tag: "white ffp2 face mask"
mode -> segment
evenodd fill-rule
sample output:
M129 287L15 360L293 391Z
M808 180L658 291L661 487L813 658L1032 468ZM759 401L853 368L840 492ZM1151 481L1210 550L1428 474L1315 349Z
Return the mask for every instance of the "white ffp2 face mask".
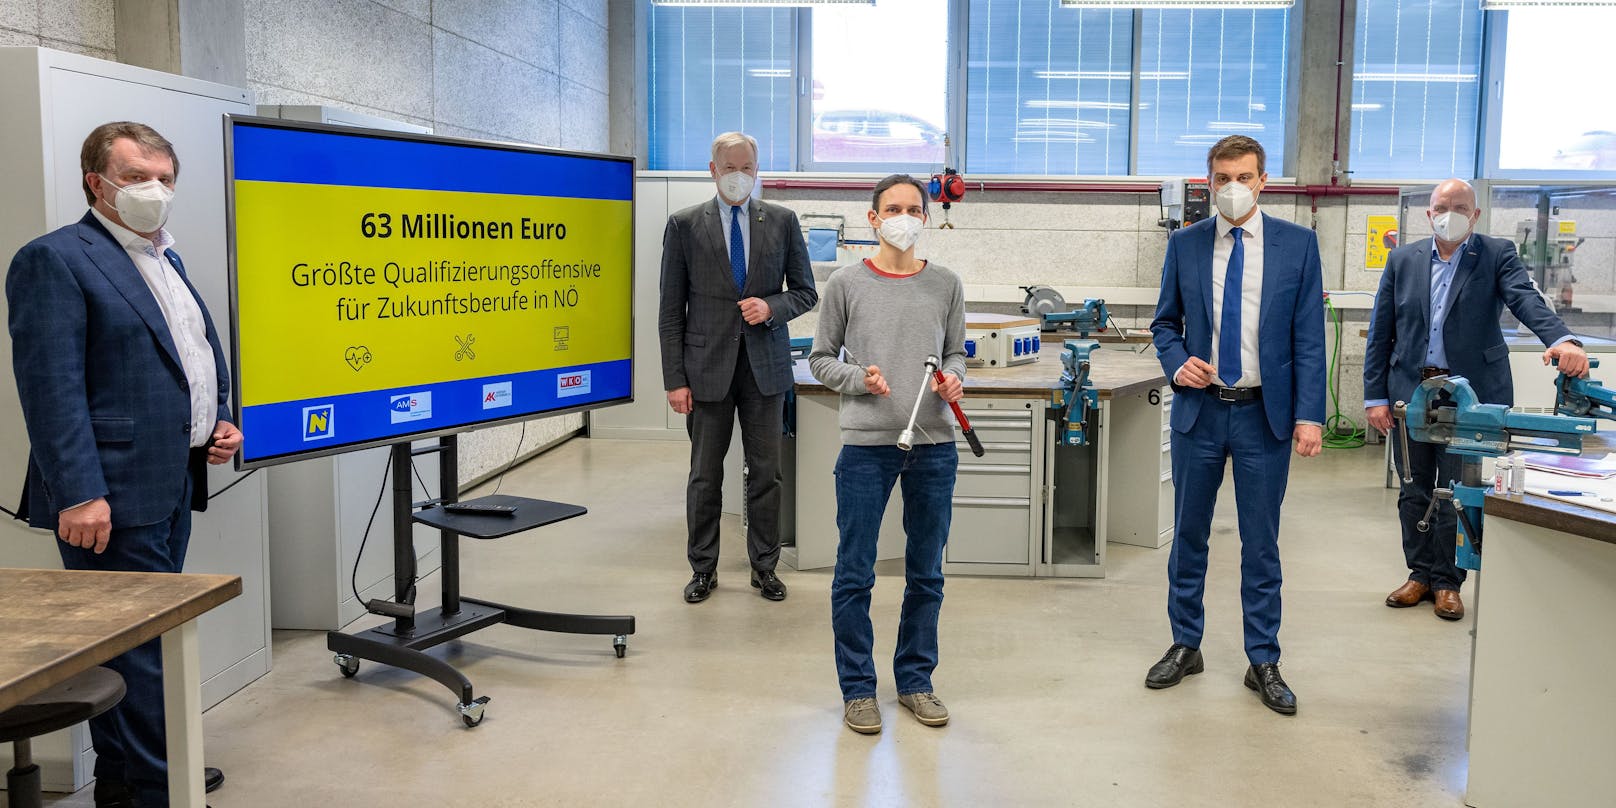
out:
M150 180L121 187L102 174L101 178L117 191L112 204L125 226L138 233L153 233L162 228L170 212L174 191L158 180Z
M1256 197L1249 187L1239 182L1231 181L1220 187L1215 196L1215 204L1220 214L1231 221L1238 220L1245 216L1255 205Z
M744 203L750 195L755 185L755 177L745 172L737 171L722 175L718 180L718 187L726 201L736 204Z
M1470 217L1450 211L1431 216L1434 234L1441 240L1450 243L1458 242L1468 236L1472 227Z
M879 236L900 251L906 251L917 242L925 226L924 221L920 218L904 214L882 220L878 229Z

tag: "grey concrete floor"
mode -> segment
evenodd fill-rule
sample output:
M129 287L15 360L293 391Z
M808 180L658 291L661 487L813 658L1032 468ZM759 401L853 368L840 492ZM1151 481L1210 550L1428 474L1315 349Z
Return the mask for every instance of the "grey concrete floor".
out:
M340 678L320 632L276 632L272 672L205 715L207 760L227 771L228 783L209 800L217 808L306 805L603 806L824 805L927 806L1456 806L1462 803L1471 618L1455 624L1438 620L1429 607L1389 610L1381 600L1404 579L1392 492L1381 488L1377 447L1295 461L1282 526L1285 607L1283 672L1298 695L1300 712L1290 719L1270 712L1241 684L1244 671L1231 481L1218 505L1207 599L1206 672L1166 691L1146 690L1142 676L1170 643L1165 608L1167 550L1111 545L1107 577L1098 581L949 577L941 623L941 662L934 683L954 715L947 728L923 727L896 704L889 664L902 588L901 567L883 562L873 604L886 731L871 738L843 728L828 616L829 572L780 570L791 591L785 603L766 603L750 588L738 518L726 518L719 588L706 604L683 604L685 443L576 439L510 472L501 491L584 504L587 516L495 542L463 541L465 593L545 610L636 614L639 623L625 660L615 659L608 638L544 634L498 625L433 651L454 662L492 702L480 728L464 729L448 690L417 675L366 662L354 680ZM421 582L425 601L440 585L434 575ZM55 804L89 804L85 792Z

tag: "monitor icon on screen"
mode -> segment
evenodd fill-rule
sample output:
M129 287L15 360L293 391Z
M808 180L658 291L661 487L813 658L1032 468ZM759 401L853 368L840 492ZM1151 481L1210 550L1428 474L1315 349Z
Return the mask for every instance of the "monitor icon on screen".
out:
M323 404L303 408L302 412L303 432L303 441L309 441L334 437L334 404Z

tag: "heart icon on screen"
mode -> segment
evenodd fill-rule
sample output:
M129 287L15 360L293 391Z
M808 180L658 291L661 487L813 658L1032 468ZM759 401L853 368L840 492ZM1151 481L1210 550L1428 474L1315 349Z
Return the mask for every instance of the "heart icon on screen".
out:
M346 349L344 356L347 363L357 372L365 365L371 362L372 358L371 350L364 346L351 346Z

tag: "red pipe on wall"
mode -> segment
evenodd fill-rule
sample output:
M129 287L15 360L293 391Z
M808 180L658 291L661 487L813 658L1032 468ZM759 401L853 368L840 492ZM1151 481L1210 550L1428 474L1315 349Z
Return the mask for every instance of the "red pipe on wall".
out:
M967 180L967 188L977 191L1103 193L1159 193L1159 184L1131 182L1085 182L1071 183L1047 181L1001 180L973 181ZM1265 193L1317 196L1396 196L1400 190L1397 186L1288 185L1282 184L1268 184L1264 189ZM788 190L848 190L867 191L873 188L874 181L865 181L778 178L759 180L765 188Z

